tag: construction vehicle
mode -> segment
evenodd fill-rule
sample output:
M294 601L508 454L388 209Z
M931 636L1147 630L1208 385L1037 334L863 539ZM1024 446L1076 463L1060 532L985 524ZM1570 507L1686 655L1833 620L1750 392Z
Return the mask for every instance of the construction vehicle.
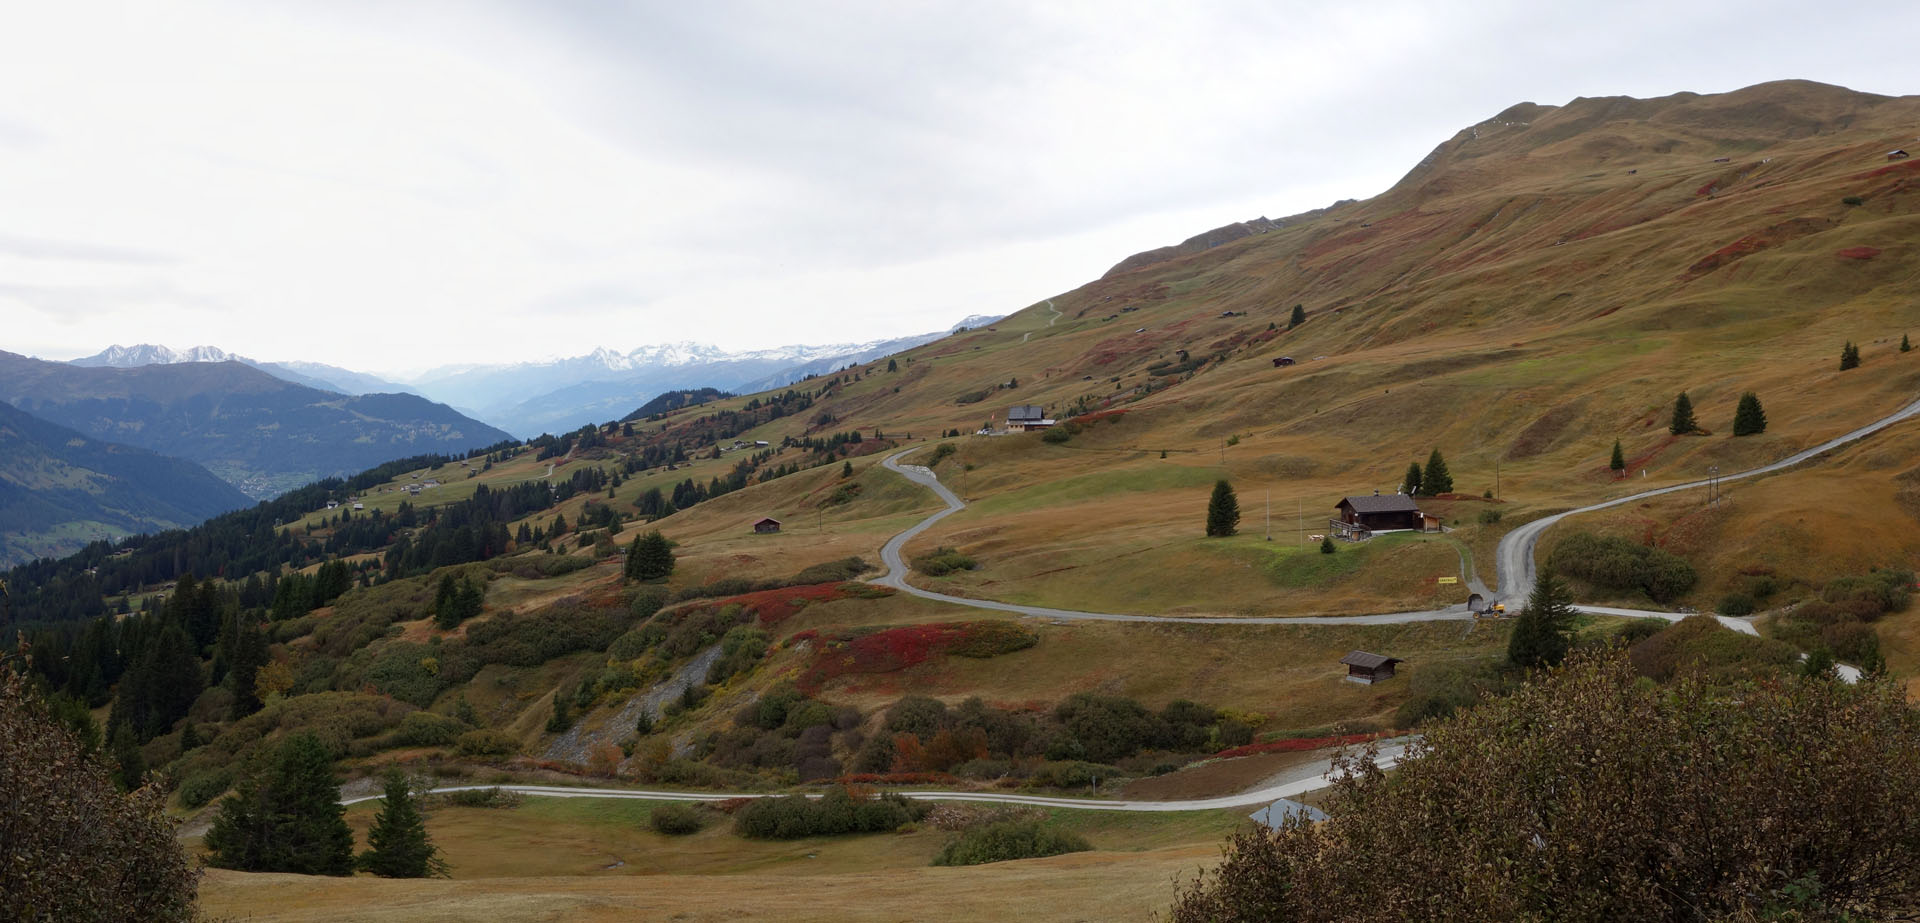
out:
M1489 602L1481 595L1476 593L1470 595L1467 605L1471 613L1477 618L1501 618L1506 616L1506 610L1504 604L1497 602Z

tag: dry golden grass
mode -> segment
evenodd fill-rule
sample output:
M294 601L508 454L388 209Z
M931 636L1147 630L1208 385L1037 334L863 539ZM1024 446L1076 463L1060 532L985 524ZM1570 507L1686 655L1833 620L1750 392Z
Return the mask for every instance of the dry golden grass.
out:
M1031 905L1021 896L1022 915L1039 920L1148 919L1171 902L1171 879L1216 860L1218 840L1244 821L1243 812L1143 815L1080 811L1056 812L1051 821L1093 841L1098 852L969 868L938 869L927 866L948 835L927 827L895 834L769 842L744 840L731 834L724 819L697 834L669 839L646 828L651 802L530 798L511 810L440 808L430 814L429 827L451 866L451 881L389 881L365 877L341 879L209 871L201 886L202 908L212 916L265 921L352 920L756 919L777 920L972 920L999 917L1013 896L1038 891ZM374 810L361 804L348 813L361 840Z

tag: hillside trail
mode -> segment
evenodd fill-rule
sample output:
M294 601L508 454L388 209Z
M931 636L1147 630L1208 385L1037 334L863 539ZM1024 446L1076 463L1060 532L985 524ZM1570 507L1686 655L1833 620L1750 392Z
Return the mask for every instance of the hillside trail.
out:
M1044 303L1052 314L1048 321L1047 326L1052 327L1055 323L1063 314L1054 305L1053 300L1049 299ZM1025 343L1029 341L1032 332L1028 332L1023 334L1021 342Z

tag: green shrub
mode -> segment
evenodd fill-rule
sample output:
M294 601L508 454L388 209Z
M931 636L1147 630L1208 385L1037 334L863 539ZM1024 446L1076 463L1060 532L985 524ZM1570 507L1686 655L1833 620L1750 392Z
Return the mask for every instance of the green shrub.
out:
M1479 512L1477 516L1478 522L1485 525L1491 525L1500 522L1503 516L1503 511L1498 509L1486 509Z
M1864 199L1856 195L1850 195L1842 198L1843 205L1854 207L1862 206L1864 203Z
M1685 670L1695 672L1716 680L1739 679L1781 675L1797 666L1797 653L1787 644L1727 630L1712 616L1691 616L1636 644L1628 651L1635 671L1663 683Z
M1692 565L1672 553L1617 537L1605 537L1579 531L1564 538L1549 557L1548 567L1558 574L1579 578L1601 589L1625 592L1639 589L1658 602L1669 602L1693 588L1696 578Z
M860 557L853 556L810 566L801 571L788 581L789 585L802 586L833 582L842 582L852 580L872 567Z
M706 682L711 685L721 684L733 677L751 671L764 656L771 642L771 638L763 629L750 625L739 625L728 630L721 640L721 655L711 666L706 676Z
M659 833L672 836L688 835L696 833L704 827L707 816L705 811L693 804L685 802L666 802L653 808L649 817L649 824L653 830Z
M965 635L948 650L956 656L984 659L1033 647L1038 641L1038 633L1012 621L981 621L969 623Z
M1062 444L1068 442L1072 437L1073 433L1066 428L1057 426L1047 429L1041 436L1042 441L1049 444Z
M1029 787L1042 787L1066 789L1082 789L1109 782L1125 775L1118 767L1082 761L1055 761L1042 763L1029 777L1027 783Z
M788 839L890 831L923 818L931 806L898 795L886 794L868 798L856 797L844 788L834 788L817 800L800 795L756 799L739 808L734 817L736 833L752 839Z
M957 450L952 443L941 443L935 447L930 458L926 464L930 468L937 466L943 460L955 454Z
M497 787L463 789L429 796L437 804L445 804L450 806L492 809L509 809L517 807L524 801L524 795Z
M1618 638L1629 646L1659 633L1667 628L1671 623L1664 619L1648 617L1634 619L1623 626L1618 634Z
M928 576L939 577L960 570L972 570L978 567L976 560L950 547L942 546L928 554L914 557L911 562L914 569Z
M476 757L497 757L514 755L518 750L519 745L516 739L500 731L489 729L480 729L462 733L455 741L456 750L461 756Z
M1716 607L1716 611L1720 614L1733 617L1745 616L1754 612L1756 608L1756 603L1753 597L1743 592L1733 592L1722 597Z
M178 795L181 806L188 809L196 809L204 806L223 793L232 785L234 775L231 767L222 767L194 773L185 778L178 788Z
M966 830L956 839L947 843L933 861L934 866L961 866L1050 856L1090 850L1092 845L1078 834L1046 826L1042 821L1029 819L1002 821Z

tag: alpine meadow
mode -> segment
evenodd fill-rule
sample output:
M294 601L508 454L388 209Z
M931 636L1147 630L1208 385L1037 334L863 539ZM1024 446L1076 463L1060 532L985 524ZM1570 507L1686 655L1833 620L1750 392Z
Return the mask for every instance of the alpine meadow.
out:
M1783 79L1725 92L1514 104L1449 136L1382 193L1284 217L1251 217L1129 256L1077 287L976 308L954 332L778 377L771 365L649 392L588 425L522 440L431 394L336 394L236 362L84 368L0 353L15 407L0 406L0 523L6 524L0 736L0 916L29 920L1472 920L1905 920L1920 912L1920 616L1910 604L1920 543L1920 214L1920 99ZM596 409L629 398L628 384L555 380ZM488 155L452 153L447 171L513 175ZM556 410L500 384L514 423ZM444 352L442 377L481 374Z

